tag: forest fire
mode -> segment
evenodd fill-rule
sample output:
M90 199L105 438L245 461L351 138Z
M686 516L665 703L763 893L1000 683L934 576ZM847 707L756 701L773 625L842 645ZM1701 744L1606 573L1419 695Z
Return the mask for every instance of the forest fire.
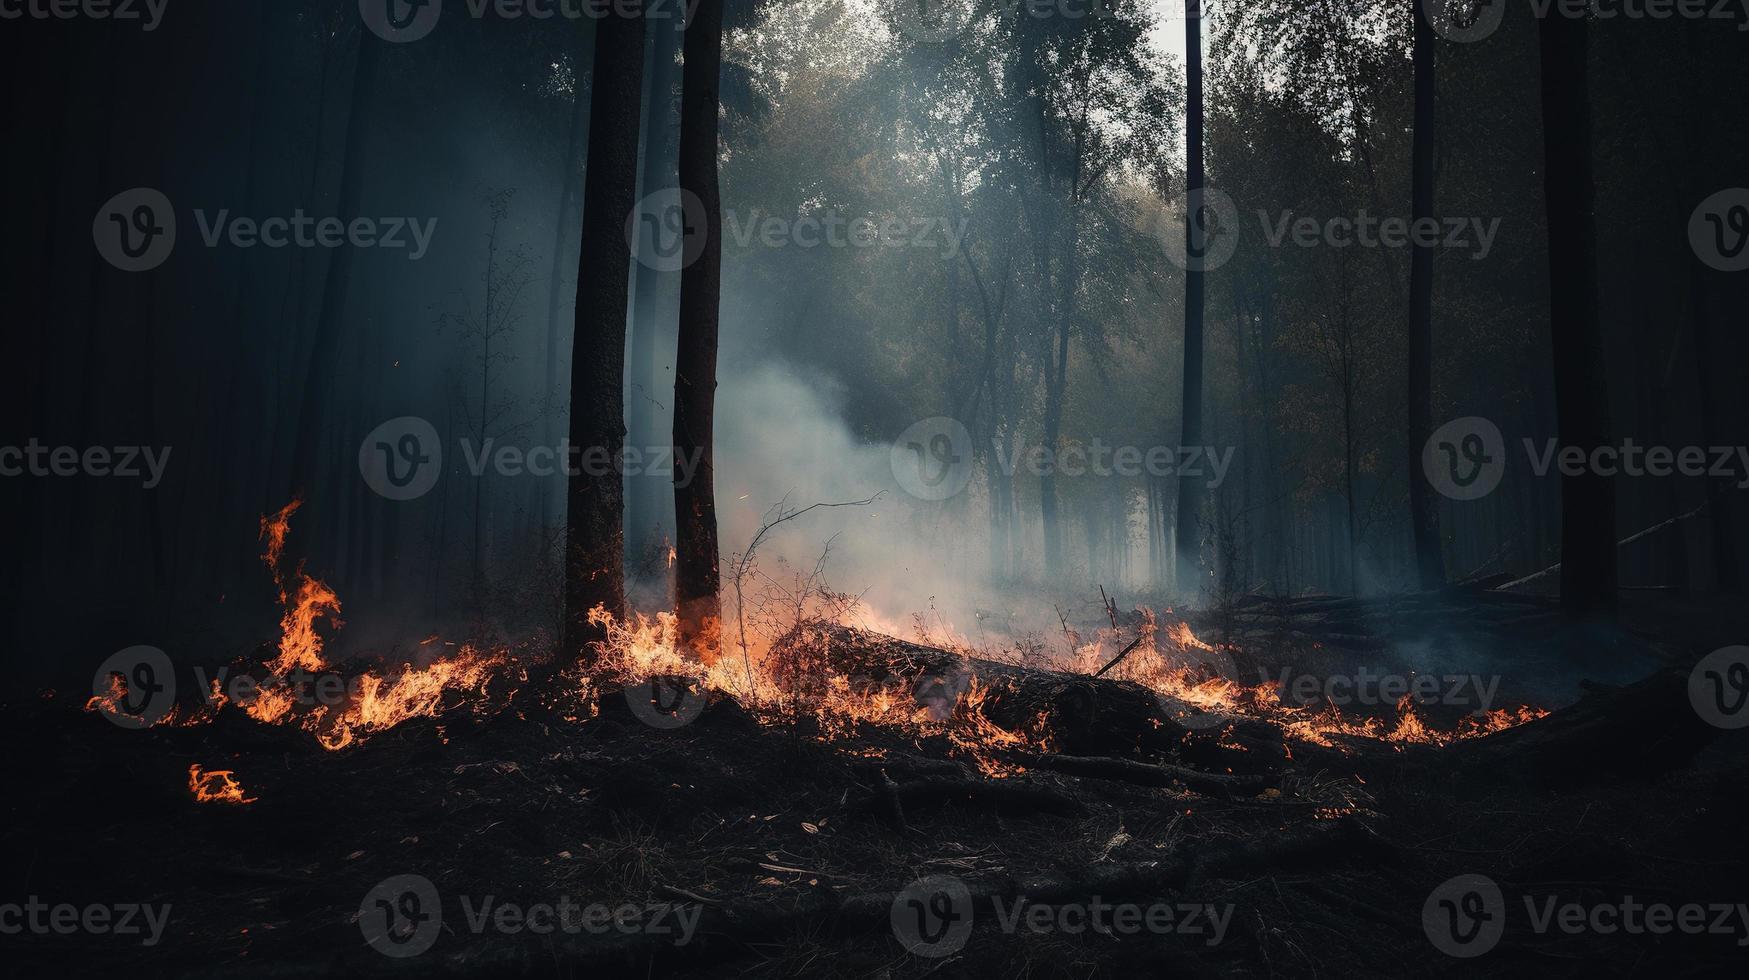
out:
M1110 676L1137 682L1193 710L1214 715L1259 718L1276 723L1291 737L1325 747L1340 748L1337 737L1373 739L1399 744L1446 745L1456 741L1488 735L1547 716L1548 710L1527 706L1480 711L1459 719L1455 728L1446 731L1428 725L1418 713L1413 695L1404 695L1395 702L1396 723L1388 726L1376 717L1347 717L1334 705L1296 705L1284 703L1279 687L1265 683L1251 685L1232 679L1231 652L1197 639L1187 623L1179 619L1160 629L1152 612L1144 609L1139 646L1113 669ZM1107 656L1098 643L1083 646L1077 653L1077 667L1092 670Z
M188 788L196 802L235 806L247 805L256 802L256 798L248 796L232 770L208 770L197 764L191 764L188 771Z

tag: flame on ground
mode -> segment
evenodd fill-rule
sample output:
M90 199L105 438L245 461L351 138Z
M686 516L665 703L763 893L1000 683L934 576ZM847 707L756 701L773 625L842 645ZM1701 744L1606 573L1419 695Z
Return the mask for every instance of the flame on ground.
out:
M1548 715L1548 710L1526 706L1490 710L1463 717L1452 730L1431 727L1419 715L1412 695L1406 695L1395 704L1397 719L1393 726L1375 718L1346 716L1334 706L1300 706L1281 703L1277 688L1268 684L1249 685L1229 678L1232 651L1199 640L1185 621L1176 619L1160 630L1153 612L1144 609L1141 644L1106 676L1135 681L1198 712L1264 719L1279 725L1290 737L1326 747L1341 748L1339 737L1374 739L1398 744L1447 745L1457 741L1489 735ZM1097 642L1078 649L1075 668L1091 673L1108 661L1112 654Z
M188 783L190 792L196 802L226 805L246 805L256 802L256 798L248 796L232 770L207 770L198 764L191 764L188 771Z

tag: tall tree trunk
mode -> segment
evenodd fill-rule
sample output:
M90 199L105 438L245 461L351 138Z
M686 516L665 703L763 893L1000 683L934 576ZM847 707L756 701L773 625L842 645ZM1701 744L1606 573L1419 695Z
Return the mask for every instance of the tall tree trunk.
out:
M542 416L543 446L557 445L559 347L564 265L568 251L567 244L573 232L571 214L579 209L583 171L583 148L589 125L589 96L582 90L585 73L593 62L592 48L595 32L595 19L585 18L578 27L578 61L572 111L562 169L561 187L555 223L548 296L546 346L544 370L544 402ZM544 480L539 495L540 526L544 535L553 525L554 485Z
M631 353L628 368L628 419L633 446L656 447L664 441L657 436L657 399L666 386L658 385L659 335L666 318L668 290L662 286L671 281L666 273L645 263L635 266L635 291L632 309ZM643 129L644 141L640 194L644 198L675 186L676 172L672 134L672 94L676 58L682 43L681 25L675 17L652 18L653 43ZM657 473L645 471L627 477L628 552L635 568L672 525L670 488Z
M1203 140L1203 91L1201 33L1201 0L1186 0L1187 105L1186 112L1187 153L1187 234L1181 447L1199 446L1202 440L1202 409L1205 284L1202 266L1206 250L1205 233L1199 216L1204 185ZM1197 477L1182 473L1179 478L1176 518L1177 590L1186 598L1194 598L1200 586L1200 532L1201 490Z
M1432 434L1432 338L1433 248L1418 241L1412 248L1407 393L1409 504L1419 586L1425 590L1442 587L1446 581L1436 496L1424 473L1421 461L1424 446ZM1436 99L1435 34L1427 19L1424 0L1408 0L1414 9L1414 112L1412 158L1412 217L1416 223L1434 217Z
M605 460L619 461L624 447L623 390L626 323L631 255L624 224L635 203L644 23L640 7L637 16L607 16L598 21L596 32L571 376L570 440L573 451L584 452L583 465L568 480L564 647L568 657L584 659L590 642L603 638L605 632L588 622L589 611L598 606L618 617L625 613L623 557L623 478L615 468L591 465L589 454L605 450Z
M1609 428L1601 332L1597 308L1593 186L1586 22L1575 17L1546 17L1539 24L1550 288L1550 317L1558 435L1563 447L1580 447L1588 455L1607 440ZM1617 562L1614 485L1609 477L1587 472L1562 477L1562 551L1561 602L1573 614L1613 614L1616 602Z
M685 31L679 167L681 194L693 194L702 206L705 222L702 254L682 271L676 363L673 445L677 458L699 457L690 480L683 479L681 467L675 469L676 552L675 589L682 647L704 663L714 663L720 648L719 550L714 500L713 442L722 247L720 198L717 173L719 96L723 15L722 0L699 0Z
M338 372L337 357L344 303L347 296L355 249L347 243L333 249L323 287L315 334L303 386L288 483L289 496L310 493L316 447L319 443L332 379ZM363 162L368 122L367 106L377 86L375 81L382 47L387 44L361 25L357 31L359 39L342 162L336 214L347 223L358 217L363 179Z

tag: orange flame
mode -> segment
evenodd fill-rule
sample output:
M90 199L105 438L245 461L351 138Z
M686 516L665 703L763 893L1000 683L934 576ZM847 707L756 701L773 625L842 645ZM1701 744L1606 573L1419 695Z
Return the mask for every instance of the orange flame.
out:
M191 764L188 771L189 790L196 802L226 805L246 805L256 802L256 798L246 796L243 788L232 770L207 770L198 764Z

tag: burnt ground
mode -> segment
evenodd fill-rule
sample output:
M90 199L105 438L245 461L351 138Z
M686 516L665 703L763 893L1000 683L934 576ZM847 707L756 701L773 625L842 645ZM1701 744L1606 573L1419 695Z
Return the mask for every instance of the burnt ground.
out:
M1741 736L1720 737L1691 759L1619 769L1580 758L1574 780L1491 760L1464 768L1462 750L1363 745L1350 753L1304 753L1269 775L1266 788L1210 793L1034 770L1000 781L1024 789L1008 798L920 793L896 813L885 785L978 780L977 768L944 740L871 729L832 743L811 737L809 727L759 726L732 701L714 700L696 722L670 732L650 727L609 694L598 717L575 723L523 696L489 718L464 712L410 722L339 753L319 750L300 732L260 726L227 713L206 726L124 731L59 695L4 710L6 810L0 903L169 903L168 926L155 946L136 936L25 932L0 936L9 966L21 974L286 975L1080 976L1717 975L1749 961L1749 920L1705 914L1715 933L1536 930L1526 910L1550 900L1582 906L1749 902L1749 753ZM1131 935L1003 928L995 911L1026 895L1036 904L1119 902L1230 909L1218 942L1206 915ZM1454 959L1434 945L1422 913L1436 887L1466 873L1492 878L1504 897L1504 938L1482 959ZM408 874L428 878L439 897L442 927L426 953L395 959L369 947L359 905L381 881ZM972 899L973 927L964 947L940 957L909 954L895 933L893 908L916 879L955 876ZM470 921L488 895L494 903L628 906L626 931L533 934ZM239 807L193 802L186 783L190 764L234 770L254 802ZM1635 718L1652 743L1667 717ZM1689 620L1662 608L1657 629ZM684 916L697 930L677 944Z

